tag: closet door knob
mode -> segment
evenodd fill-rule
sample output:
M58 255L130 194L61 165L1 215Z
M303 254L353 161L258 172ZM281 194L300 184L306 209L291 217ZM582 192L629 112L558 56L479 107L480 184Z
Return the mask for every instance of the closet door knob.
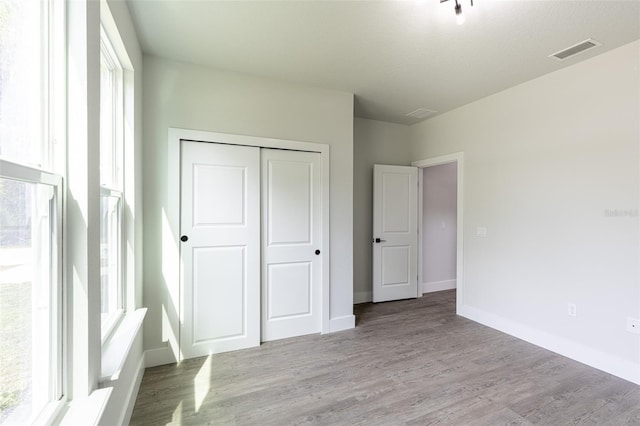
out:
M180 239L183 243L184 242L188 241L188 236L184 235L183 236L182 235Z
M321 251L317 249L316 251L315 249L315 254L318 255L322 252Z

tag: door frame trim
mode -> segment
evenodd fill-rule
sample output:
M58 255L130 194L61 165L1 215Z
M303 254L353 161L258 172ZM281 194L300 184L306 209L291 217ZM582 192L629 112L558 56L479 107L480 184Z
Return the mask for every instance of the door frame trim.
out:
M330 146L326 144L233 134L177 128L168 128L167 182L169 203L179 207L181 201L180 186L181 154L180 145L182 140L209 143L216 143L311 152L321 153L321 174L322 186L321 203L322 245L323 258L321 292L321 333L327 333L331 331L330 324L330 188ZM179 348L180 338L179 334L180 326L183 322L184 309L183 304L183 281L180 252L180 207L176 215L166 215L169 228L175 230L172 235L175 250L167 250L162 262L170 262L178 266L179 278L178 288L169 291L169 296L179 294L179 301L173 300L174 306L178 306L177 318L172 319L176 322L172 328L179 333L172 339L174 354L178 360L182 359Z
M463 217L464 157L463 151L454 153L425 159L412 162L412 166L419 167L418 180L418 218L418 285L422 286L423 274L422 256L423 254L423 204L423 168L452 163L457 163L457 200L456 243L456 311L459 314L464 303L464 277L463 248L464 236ZM419 290L418 298L422 295Z

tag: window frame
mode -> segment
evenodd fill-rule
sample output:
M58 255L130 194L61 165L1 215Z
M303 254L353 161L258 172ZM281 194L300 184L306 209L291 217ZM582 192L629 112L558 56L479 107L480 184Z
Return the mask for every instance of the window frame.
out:
M54 192L50 202L49 225L51 231L49 239L50 248L49 257L50 268L49 275L49 282L52 289L49 302L50 337L49 348L50 352L49 379L49 386L50 400L35 418L35 423L40 423L55 416L65 403L65 358L64 301L63 262L63 196L64 192L62 176L34 167L0 159L0 178L23 182L31 184L40 184L50 186Z
M100 198L102 203L102 197L115 197L118 199L117 218L118 216L116 249L117 253L116 291L117 293L116 300L117 306L103 321L101 318L101 341L103 345L106 342L124 315L124 268L123 242L124 222L123 207L124 199L123 194L119 191L109 189L105 187L100 187Z
M101 68L104 60L111 75L111 93L112 101L110 113L111 118L110 122L111 126L110 132L111 140L109 181L104 183L102 168L100 172L100 200L104 197L116 197L118 201L118 226L116 247L117 253L117 267L116 278L117 306L105 319L101 319L101 341L103 345L109 339L124 315L126 300L126 286L125 273L126 269L125 242L125 232L126 228L124 210L125 205L124 180L125 152L124 148L125 136L124 126L125 114L125 106L124 93L125 89L124 68L111 39L107 31L101 21L100 30L100 56ZM102 128L101 130L100 153L103 154ZM102 110L100 116L100 124L102 127Z
M65 227L66 215L66 182L64 177L66 168L67 106L67 86L66 82L67 70L67 2L63 0L41 0L40 19L41 24L40 43L39 82L41 89L41 105L38 111L39 133L38 149L40 150L38 161L25 163L8 155L0 156L0 178L51 187L52 193L49 203L49 283L50 287L49 300L49 348L50 352L48 392L50 399L33 418L34 424L50 424L63 410L68 401L70 369L68 367L68 329L67 272L65 267L66 247Z

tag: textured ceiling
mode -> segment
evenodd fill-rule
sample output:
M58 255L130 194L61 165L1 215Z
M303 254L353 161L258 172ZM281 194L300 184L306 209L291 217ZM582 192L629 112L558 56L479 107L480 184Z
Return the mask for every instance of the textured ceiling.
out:
M444 112L640 38L640 0L622 1L501 1L475 0L472 8L467 0L460 0L467 21L462 25L456 25L453 0L440 4L438 0L404 1L200 1L178 0L128 0L143 50L147 54L214 67L220 69L355 93L355 116L408 124L420 121L405 115L419 107ZM547 56L588 38L597 39L603 45L560 63Z

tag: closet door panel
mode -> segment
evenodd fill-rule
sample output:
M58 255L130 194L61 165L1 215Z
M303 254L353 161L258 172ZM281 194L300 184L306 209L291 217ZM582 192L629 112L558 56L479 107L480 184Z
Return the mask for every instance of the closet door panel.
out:
M260 343L260 148L182 141L181 197L181 253L182 293L180 346L183 359L255 346Z
M263 235L262 258L263 267L262 300L262 340L265 341L320 332L321 328L321 283L322 275L321 218L321 162L319 153L262 149L262 205Z

